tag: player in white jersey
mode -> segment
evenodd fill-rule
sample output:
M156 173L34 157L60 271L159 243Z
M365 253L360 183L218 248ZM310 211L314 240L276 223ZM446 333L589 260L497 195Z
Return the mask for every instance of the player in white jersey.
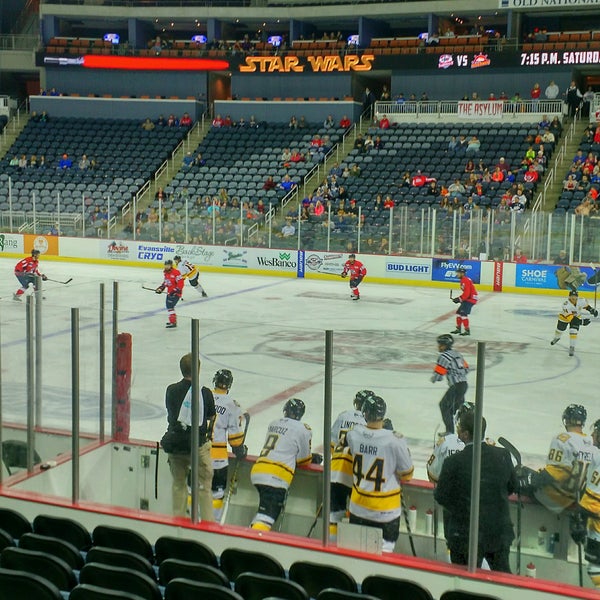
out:
M247 448L244 443L248 416L234 399L228 395L233 382L233 375L229 369L221 369L215 373L213 380L216 417L213 429L211 455L213 467L212 492L213 500L213 508L216 521L220 521L223 511L225 489L227 485L229 460L227 446L229 444L235 457L239 460L243 460L247 454Z
M353 463L354 483L349 505L350 523L380 528L383 534L383 551L392 553L399 535L401 508L401 482L409 481L412 477L414 469L410 453L405 439L401 434L384 428L386 405L381 397L373 396L366 399L363 404L363 414L367 422L366 426L358 425L347 433L346 438Z
M207 294L199 282L199 271L196 265L193 264L180 256L175 256L173 259L177 268L180 272L182 277L188 281L190 285L203 297L207 297Z
M428 461L427 466L427 472L429 480L433 483L437 483L444 462L447 457L464 449L464 442L460 439L456 433L445 433L444 435L440 435L434 447L433 452ZM475 407L472 402L465 402L456 412L454 418L455 428L463 412L473 411Z
M585 556L588 563L587 572L596 589L600 588L600 419L593 424L591 437L594 445L593 457L588 467L585 489L579 500L579 510L571 514L571 536L577 544L585 543Z
M266 531L270 530L282 511L288 490L293 478L297 465L305 465L311 463L319 464L323 461L321 455L311 453L312 429L301 421L306 407L302 400L294 398L287 401L283 408L284 417L269 423L265 442L259 456L251 471L251 481L259 493L259 508L251 524L251 528Z
M552 512L557 514L572 506L583 486L584 480L593 452L593 443L592 438L584 433L583 429L587 416L587 411L583 406L571 404L563 411L562 420L566 431L557 435L551 442L546 466L541 470L535 482L536 489L534 495L537 500Z
M361 390L356 395L354 401L354 408L341 412L336 419L331 430L331 445L332 449L331 466L330 499L331 497L329 534L331 542L336 540L338 523L346 516L348 502L353 485L352 464L352 458L348 452L346 441L346 433L356 425L367 425L362 412L362 406L366 398L374 396L374 392L367 390Z
M554 337L550 342L553 346L559 341L562 334L569 327L570 344L569 349L569 357L574 355L576 341L580 326L587 326L590 322L590 316L598 317L598 311L594 308L583 298L579 298L577 290L573 290L569 292L568 298L563 304L559 314Z

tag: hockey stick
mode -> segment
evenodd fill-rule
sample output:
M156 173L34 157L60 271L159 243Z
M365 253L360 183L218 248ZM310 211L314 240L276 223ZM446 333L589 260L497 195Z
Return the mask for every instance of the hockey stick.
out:
M47 279L45 280L49 281L65 285L69 283L74 279L71 278L67 279L69 280L63 281L57 280L47 277Z
M522 509L521 494L521 487L519 482L517 489L517 574L520 575L521 571L521 542L522 528L521 519L522 517L521 513ZM503 446L514 458L518 467L522 467L521 455L515 446L502 437L498 437L499 444Z
M453 291L454 290L450 289L450 293L449 296L452 301L453 298Z
M411 549L413 557L417 557L413 536L409 521L407 508L406 507L406 503L404 495L404 491L400 485L401 501L401 509L404 516L405 523L409 539Z
M319 506L314 519L308 532L306 537L310 538L315 528L322 511L323 507L323 503L321 502Z
M239 467L241 460L236 457L234 469L229 484L229 486L223 508L223 512L220 520L220 524L224 524L226 519L232 495L237 493L238 475ZM250 420L250 415L245 412L243 416L246 421L243 438L242 445L245 443L247 433Z
M142 289L149 291L155 292L156 294L156 288L152 288L148 286L142 285ZM180 296L180 300L183 302L184 300L183 295L181 298ZM164 292L160 292L161 295Z

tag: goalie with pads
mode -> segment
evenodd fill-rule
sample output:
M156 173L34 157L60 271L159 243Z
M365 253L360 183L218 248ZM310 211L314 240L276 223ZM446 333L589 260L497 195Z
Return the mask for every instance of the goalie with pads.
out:
M340 277L345 278L350 273L350 282L349 282L351 293L351 300L360 300L360 294L358 288L359 285L367 274L367 270L361 262L356 260L355 253L350 253L348 259L345 263Z
M554 337L549 344L554 345L559 341L562 334L568 327L570 340L569 353L569 357L574 355L576 339L581 325L586 326L590 324L590 316L597 317L599 312L594 308L585 299L580 298L576 289L569 292L568 299L564 301L561 310L559 314Z

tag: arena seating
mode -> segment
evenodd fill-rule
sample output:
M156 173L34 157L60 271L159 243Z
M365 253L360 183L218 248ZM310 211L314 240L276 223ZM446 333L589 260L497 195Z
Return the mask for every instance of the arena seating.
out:
M77 212L81 210L83 194L90 213L95 206L105 206L107 195L111 198L112 215L121 209L171 154L187 132L186 128L157 128L152 131L144 131L141 127L142 120L128 120L85 118L51 118L48 122L29 121L24 129L0 163L1 179L3 183L0 193L0 210L9 210L7 178L12 179L13 210L33 210L32 193L35 192L37 211L55 211L57 202L57 192L60 192L61 212ZM36 155L39 164L41 157L45 157L45 168L20 168L9 165L10 159L24 155L29 159L32 155ZM84 170L78 169L78 163L84 153L96 166ZM60 158L65 152L72 161L72 168L58 169Z
M213 556L201 543L183 538L161 537L153 547L132 530L98 525L91 535L78 521L38 515L32 524L17 511L2 509L0 513L0 538L7 542L0 554L0 599L20 600L25 598L89 600L110 600L117 597L126 600L185 600L196 597L251 600L263 598L266 590L273 596L306 600L310 598L337 599L410 598L431 599L430 592L410 581L374 575L367 576L361 587L348 572L331 566L299 561L291 565L288 575L277 560L270 555L230 548L223 551L219 560ZM93 545L81 552L71 545L51 537L26 532L36 528L36 524L62 525L69 530L86 531L83 540L101 540L104 546ZM18 546L5 528L12 530L17 538L28 542ZM133 551L113 548L127 546Z

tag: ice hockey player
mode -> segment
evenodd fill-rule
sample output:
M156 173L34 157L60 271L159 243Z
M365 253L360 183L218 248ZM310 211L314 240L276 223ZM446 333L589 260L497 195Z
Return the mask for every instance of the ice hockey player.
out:
M456 314L456 329L450 333L466 336L470 336L470 329L469 316L473 306L478 302L478 294L473 282L466 274L466 268L460 265L456 270L457 277L459 278L461 291L461 295L452 299L454 303L459 304Z
M559 341L563 332L569 327L570 346L569 347L569 356L573 356L575 351L575 345L580 325L587 326L591 322L589 316L598 317L598 311L594 308L584 299L580 298L576 290L570 290L568 298L564 302L560 313L559 314L554 337L550 343L554 345Z
M223 513L224 497L228 479L228 461L227 443L231 448L233 453L238 460L243 460L247 454L247 448L245 444L246 423L249 416L245 414L239 404L228 394L233 383L233 375L229 369L221 369L216 372L213 378L213 393L215 402L216 418L213 429L211 455L213 470L212 490L215 521L220 521Z
M454 433L454 416L457 410L463 403L468 386L466 377L470 367L460 352L453 349L454 339L451 334L443 334L437 337L438 351L440 352L431 380L432 384L446 377L449 386L439 404L443 422L447 433Z
M585 476L594 451L592 438L583 432L587 416L587 412L584 406L570 403L563 412L562 421L566 431L555 436L551 442L546 466L539 472L534 482L534 497L549 510L557 514L570 507L576 502L579 491L583 488Z
M31 284L35 285L35 280L36 276L40 276L43 281L47 281L47 276L43 274L39 271L39 261L40 251L36 249L33 249L30 256L19 261L15 266L14 273L21 286L13 295L13 299L20 302L22 296Z
M173 267L173 261L169 259L164 262L164 276L163 283L155 289L157 294L160 294L167 290L166 307L168 314L168 321L165 328L173 328L177 327L177 316L175 311L175 307L182 296L182 292L184 284L184 280L181 276L180 271Z
M590 578L596 589L600 589L600 505L599 501L600 495L600 441L600 419L593 424L591 436L595 447L592 460L587 471L587 479L584 491L579 500L579 510L574 512L571 516L571 536L577 544L585 543L585 557L588 562L587 571Z
M329 537L332 542L337 540L337 529L338 525L346 515L349 500L353 484L352 459L348 452L346 440L347 432L357 425L366 425L366 421L362 413L362 408L365 398L375 396L374 392L367 390L360 390L354 397L354 408L343 411L338 415L331 429L331 444L332 448L330 494L331 501L330 512Z
M322 463L322 455L311 452L312 429L301 420L305 412L305 404L301 399L293 398L285 403L282 418L272 421L268 427L264 445L251 471L251 481L259 493L259 508L251 523L251 528L269 532L284 507L288 490L293 478L297 465L318 464Z
M351 300L360 300L360 295L358 287L366 275L367 271L363 264L359 261L357 261L354 252L348 255L348 259L345 263L340 277L345 278L350 273L350 279L349 284L351 292Z
M182 259L181 256L176 255L173 259L175 266L180 272L183 278L187 280L192 288L196 290L203 297L208 297L202 285L199 282L199 272L198 267L185 259Z
M399 533L401 510L401 483L409 481L412 477L414 469L407 442L401 434L384 428L386 409L386 402L380 396L369 396L363 403L362 411L367 424L363 426L359 425L347 432L346 438L353 463L353 487L349 505L350 523L358 524L381 529L383 534L383 552L393 552Z
M447 433L439 435L431 455L427 464L427 472L429 480L433 483L437 483L442 467L443 463L447 457L461 451L464 447L464 442L460 439L456 433ZM459 407L454 416L454 428L459 421L462 414L469 411L474 411L475 405L471 402L466 402Z

